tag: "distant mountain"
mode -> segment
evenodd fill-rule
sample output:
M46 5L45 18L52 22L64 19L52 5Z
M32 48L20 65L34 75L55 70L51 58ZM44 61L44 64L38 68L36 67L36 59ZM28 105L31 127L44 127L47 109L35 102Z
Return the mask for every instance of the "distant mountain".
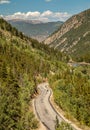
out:
M65 52L70 55L75 59L78 59L76 60L81 61L85 60L89 62L90 62L90 57L89 59L90 55L90 9L89 9L85 11L73 16L68 20L54 33L45 40L44 43L49 45L51 47L55 47L53 48L58 49L62 51L63 52Z
M42 41L46 39L46 37L47 37L52 33L57 30L59 26L62 26L60 25L64 22L57 21L59 22L53 22L43 23L42 21L34 20L26 20L15 19L7 21L13 26L17 28L18 30L22 32L26 35L36 39L40 41Z
M25 23L37 24L44 23L42 21L36 20L29 20L17 19L11 19L13 20L9 20L7 21L13 23L17 23L24 22L22 23L26 22Z

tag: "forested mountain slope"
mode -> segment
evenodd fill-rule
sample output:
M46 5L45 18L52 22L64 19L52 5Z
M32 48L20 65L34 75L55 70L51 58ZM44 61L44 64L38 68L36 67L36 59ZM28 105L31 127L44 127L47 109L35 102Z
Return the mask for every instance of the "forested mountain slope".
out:
M47 74L54 70L55 72L55 66L53 61L56 59L61 60L65 60L63 59L62 59L62 55L60 52L56 52L52 49L49 49L47 46L39 44L37 41L32 39L25 36L20 32L5 21L1 18L0 19L0 130L25 130L36 129L38 126L38 122L35 118L32 112L31 107L31 100L33 97L37 92L37 88L36 88L38 81L47 76Z
M29 38L25 36L20 32L19 32L9 24L7 22L0 18L0 130L29 130L36 129L38 126L38 121L36 120L32 111L31 101L33 97L37 94L37 87L36 87L38 83L43 81L43 79L47 78L54 93L54 98L56 103L65 111L68 116L71 116L77 119L80 123L80 125L86 125L90 127L90 110L89 112L90 106L89 107L90 101L90 66L81 66L71 67L67 65L67 63L69 59L66 55L52 48L48 48L48 46L43 44L38 43L36 40Z
M49 37L46 39L44 43L49 45L50 47L54 47L56 49L61 50L61 51L66 53L72 56L74 60L81 61L83 61L90 62L90 9L89 9L82 12L79 14L73 16L62 25L59 29L59 30L54 33Z

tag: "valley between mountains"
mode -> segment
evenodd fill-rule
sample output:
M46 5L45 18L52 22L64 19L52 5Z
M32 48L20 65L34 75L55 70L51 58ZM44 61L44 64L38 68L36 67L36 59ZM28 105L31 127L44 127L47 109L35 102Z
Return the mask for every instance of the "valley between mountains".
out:
M57 30L46 39L40 43L36 40L26 35L19 31L9 23L0 17L0 130L35 130L39 129L40 123L41 122L47 130L90 130L90 8L72 17L64 23L58 23L60 25ZM65 118L59 114L55 107L57 105L59 110L60 108L64 113ZM56 29L57 22L52 24L52 28ZM67 119L75 122L76 126L72 123L66 120ZM52 104L51 97L53 95L53 102ZM34 99L34 105L31 104ZM35 113L39 119L36 118ZM34 111L32 110L34 106ZM79 128L75 127L78 126ZM47 80L48 84L46 82Z

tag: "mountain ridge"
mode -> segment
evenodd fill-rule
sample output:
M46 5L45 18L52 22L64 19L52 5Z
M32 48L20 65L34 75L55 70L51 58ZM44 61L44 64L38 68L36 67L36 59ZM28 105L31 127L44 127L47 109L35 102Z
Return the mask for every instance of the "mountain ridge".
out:
M10 23L11 22L15 23L13 22L24 22L34 24L44 23L44 22L37 20L31 20L19 19L12 19L10 20L6 20Z
M76 56L79 60L79 56L83 57L81 56L84 54L86 54L85 50L83 49L84 47L89 54L90 48L90 37L89 39L90 31L90 9L89 9L87 10L86 10L78 14L73 16L64 23L63 24L59 29L45 40L44 43L50 46L50 47L54 47L54 49L58 49L61 50L61 51L71 55L74 57Z

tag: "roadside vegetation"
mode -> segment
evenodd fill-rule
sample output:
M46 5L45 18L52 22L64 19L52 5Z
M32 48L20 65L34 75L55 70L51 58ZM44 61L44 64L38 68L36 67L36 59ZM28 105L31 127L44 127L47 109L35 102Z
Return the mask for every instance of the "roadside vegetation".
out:
M77 119L80 123L80 125L86 125L90 127L90 105L89 107L90 101L90 70L90 66L81 66L73 67L59 66L59 68L58 72L53 75L49 75L49 82L53 90L54 98L55 101L58 106L66 112L66 117L69 119L73 118L72 117L72 116Z
M70 124L63 121L59 123L58 117L56 115L56 121L55 130L73 130L73 129Z
M73 130L73 129L70 125L70 124L63 122L62 122L57 126L56 130Z

